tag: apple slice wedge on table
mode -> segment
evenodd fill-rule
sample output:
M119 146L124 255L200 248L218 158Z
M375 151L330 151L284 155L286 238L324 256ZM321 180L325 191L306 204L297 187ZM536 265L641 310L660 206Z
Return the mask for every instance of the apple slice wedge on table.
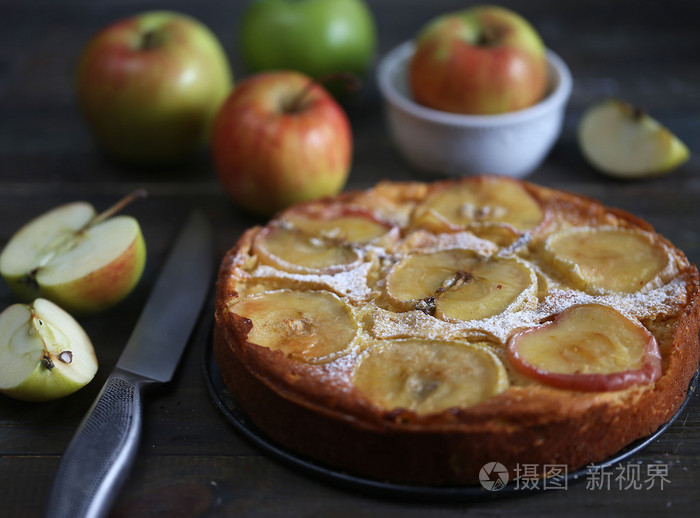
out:
M585 112L579 125L578 137L580 148L585 158L598 170L612 176L622 178L636 178L656 176L671 172L689 158L690 152L683 142L664 126L640 109L618 99L607 99L592 106Z
M541 326L525 330L513 336L507 346L508 359L515 369L533 379L557 388L583 391L602 391L619 390L638 384L653 382L661 376L661 358L657 342L653 335L641 324L628 318L613 308L598 304L582 304L569 307Z
M130 293L140 278L145 265L146 247L139 224L133 217L113 214L134 197L142 195L139 191L124 199L110 209L98 216L93 206L85 202L75 202L60 206L32 220L14 234L0 256L0 272L14 293L24 301L28 302L39 296L49 299L73 314L91 314L107 309L121 300Z
M16 304L10 306L0 313L0 392L16 399L31 401L45 401L62 397L74 392L92 380L98 367L93 345L84 330L72 316L50 301L39 298L32 305Z

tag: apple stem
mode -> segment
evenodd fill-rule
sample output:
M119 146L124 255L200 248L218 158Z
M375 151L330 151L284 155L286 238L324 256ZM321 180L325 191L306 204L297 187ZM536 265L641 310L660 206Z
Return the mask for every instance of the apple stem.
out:
M476 43L478 46L482 46L487 47L493 45L497 39L497 35L496 30L490 27L485 27L479 35L479 37Z
M148 192L144 189L139 189L134 191L120 200L114 205L90 220L81 231L83 231L90 227L97 225L120 211L127 205L139 198L145 198Z
M632 118L637 121L641 120L645 114L645 110L638 106L634 105L632 107Z
M361 87L362 83L358 77L348 72L336 72L322 75L317 79L310 78L306 85L302 89L285 108L288 113L298 113L302 108L307 96L309 95L315 84L319 84L325 87L329 82L338 80L342 81L346 92L350 92L355 91Z
M159 42L158 39L158 33L154 30L149 30L143 34L141 41L140 50L149 50L157 47Z

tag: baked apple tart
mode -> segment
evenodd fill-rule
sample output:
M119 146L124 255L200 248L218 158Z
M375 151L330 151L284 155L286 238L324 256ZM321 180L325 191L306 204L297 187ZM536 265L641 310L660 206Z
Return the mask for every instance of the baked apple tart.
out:
M294 206L261 227L249 228L224 258L218 277L213 351L223 380L242 409L267 437L291 450L348 473L377 480L424 485L460 485L476 483L481 467L494 460L513 470L521 464L566 465L570 471L603 460L667 422L679 408L698 365L699 286L697 269L678 249L643 220L590 199L509 178L486 176L430 183L385 181L373 188Z

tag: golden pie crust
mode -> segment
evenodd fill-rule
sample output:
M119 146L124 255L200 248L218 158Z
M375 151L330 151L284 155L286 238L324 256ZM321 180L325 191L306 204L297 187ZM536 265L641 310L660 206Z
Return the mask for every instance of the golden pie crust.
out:
M226 386L257 427L274 441L294 451L351 474L384 481L435 486L473 484L485 463L497 461L512 471L525 464L566 465L569 471L606 459L635 440L653 433L679 410L698 365L699 289L697 268L680 251L640 218L581 196L507 178L484 176L434 182L382 182L373 188L296 206L276 216L267 226L248 229L225 256L218 275L213 351ZM654 381L634 384L619 390L595 391L565 390L525 376L508 364L507 341L518 331L540 325L570 305L593 301L616 308L648 329L656 339L661 357L661 375ZM424 412L401 408L387 408L354 385L354 373L367 351L391 340L412 338L488 344L508 372L509 387L474 404ZM393 265L411 255L454 248L472 250L483 256L506 255L532 266L539 282L522 305L508 309L509 315L464 322L441 320L423 308L401 307L386 301L386 277ZM273 350L248 340L254 322L235 313L235 302L272 290L323 291L335 294L351 309L360 331L347 350L313 361L283 349ZM632 292L596 291L572 282L552 268L543 250L550 235L580 229L626 229L646 235L668 252L668 266L656 280ZM379 242L358 245L361 259L338 271L286 271L258 256L255 239L269 228L302 212L320 218L367 210L392 228ZM478 192L485 185L495 193L521 189L540 210L542 217L507 220L509 215L493 210L499 199L484 209L470 199L450 223L425 210L427 201L451 192ZM534 210L527 204L515 204L515 211Z

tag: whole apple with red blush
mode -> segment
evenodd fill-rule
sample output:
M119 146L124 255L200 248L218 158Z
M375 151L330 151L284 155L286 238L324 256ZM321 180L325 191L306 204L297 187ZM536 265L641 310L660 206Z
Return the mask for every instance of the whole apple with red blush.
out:
M202 22L183 14L166 11L151 11L117 21L97 33L87 44L80 57L77 69L77 95L80 108L99 146L111 157L134 165L145 166L175 163L188 157L204 145L208 138L212 120L232 86L232 73L224 51L215 35Z
M501 7L488 5L475 7L442 15L429 22L420 32L415 43L415 51L409 66L409 84L415 101L430 108L448 112L479 115L499 114L522 109L537 103L545 96L548 84L548 77L545 47L539 35L529 22L515 12Z
M344 187L351 168L352 150L352 134L350 124L344 110L325 88L304 74L292 71L279 71L253 75L240 82L223 104L214 122L212 133L212 156L216 172L224 188L237 205L255 214L267 216L296 203L338 193Z

